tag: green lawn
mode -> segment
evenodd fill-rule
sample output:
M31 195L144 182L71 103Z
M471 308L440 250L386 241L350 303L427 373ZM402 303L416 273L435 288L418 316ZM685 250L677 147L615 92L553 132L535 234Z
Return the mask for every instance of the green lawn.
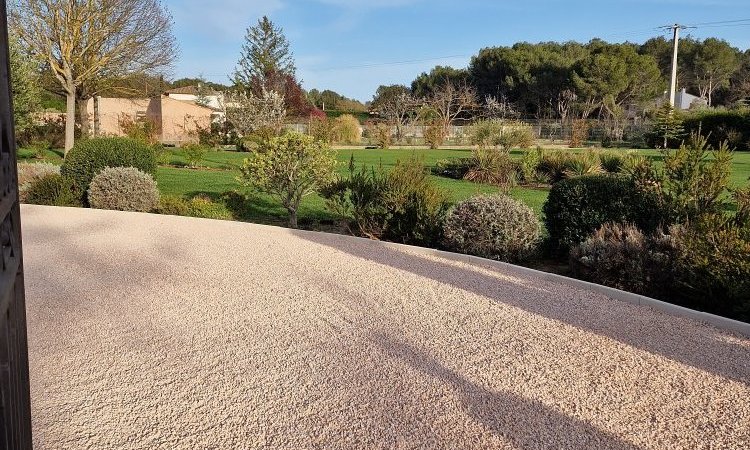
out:
M214 151L207 153L200 165L210 169L195 169L171 167L159 167L157 174L157 181L163 194L191 197L198 194L205 194L218 200L225 192L236 190L248 194L236 181L242 161L248 156L242 152ZM470 150L375 150L351 149L338 151L339 171L343 176L347 171L350 158L353 153L357 165L382 165L386 171L393 167L398 161L416 157L422 159L426 165L431 166L440 159L470 155ZM236 202L230 202L234 215L240 219L266 223L276 223L286 218L286 212L272 197L261 194L252 194L249 202L239 206ZM445 190L453 203L481 193L493 193L499 191L496 187L440 177L430 175L434 182ZM299 218L302 223L310 223L334 219L326 210L323 199L314 194L304 199L299 212ZM517 188L511 193L516 197L525 201L539 213L547 195L547 191L521 188ZM175 150L170 160L171 164L182 165L186 163L181 151Z
M246 153L230 151L207 151L198 169L185 168L186 161L182 152L178 148L170 151L169 166L158 167L157 181L163 194L190 197L200 194L205 194L217 200L222 198L237 219L265 223L283 223L287 212L270 196L254 193L247 202L240 200L240 196L227 194L236 191L247 194L236 181L242 161L247 157ZM440 159L465 157L470 155L471 150L417 150L407 149L367 150L359 148L338 150L339 173L346 174L350 157L354 155L356 165L382 165L387 171L399 161L415 157L422 160L426 166L433 166ZM446 191L451 201L456 202L481 193L493 193L499 191L496 187L440 177L431 176L432 180ZM312 195L304 199L299 212L300 224L313 224L334 219L326 210L323 200L318 195ZM540 215L549 190L518 187L511 191L512 196L525 202ZM750 176L750 153L739 153L734 154L732 184L739 186L746 185ZM44 160L60 164L62 160L62 150L47 150ZM34 151L30 149L18 149L19 160L35 161ZM639 150L660 163L662 156L657 150ZM522 150L515 150L511 153L514 158L521 158Z

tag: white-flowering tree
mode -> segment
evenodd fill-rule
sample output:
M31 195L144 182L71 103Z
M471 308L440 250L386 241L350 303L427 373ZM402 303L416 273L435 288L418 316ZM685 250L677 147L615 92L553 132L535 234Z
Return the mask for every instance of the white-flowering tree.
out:
M263 90L260 97L241 91L227 93L224 102L224 107L227 119L240 135L247 136L262 131L272 131L275 135L281 132L286 115L285 102L283 96L275 91Z

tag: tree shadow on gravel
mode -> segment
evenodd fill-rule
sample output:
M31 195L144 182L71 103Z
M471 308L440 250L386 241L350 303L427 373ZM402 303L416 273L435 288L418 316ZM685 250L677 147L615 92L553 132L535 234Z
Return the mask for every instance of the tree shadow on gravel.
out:
M466 378L460 374L446 367L425 352L405 342L376 332L371 338L375 345L391 357L402 361L425 375L435 378L453 389L463 410L474 419L496 434L510 441L517 448L595 449L634 450L640 447L624 441L614 434L601 430L589 423L557 411L538 401L527 399L510 392L490 390Z
M326 234L297 231L290 232L303 239L338 250L362 259L420 276L495 300L514 307L591 332L705 371L745 384L750 386L750 348L722 339L725 334L710 326L685 329L680 327L683 321L656 310L649 311L649 314L632 314L634 305L608 299L606 305L596 303L602 295L554 283L567 298L553 290L535 288L533 279L527 284L508 281L449 263L450 259L442 262L385 246L378 242ZM516 273L511 269L499 269L488 261L487 264L474 264L486 270L527 280L527 275Z

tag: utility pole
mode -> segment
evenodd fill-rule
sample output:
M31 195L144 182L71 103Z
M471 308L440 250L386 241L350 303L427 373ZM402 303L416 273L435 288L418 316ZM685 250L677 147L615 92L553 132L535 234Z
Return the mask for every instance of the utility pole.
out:
M676 23L673 25L668 25L660 28L673 31L673 54L671 71L670 92L669 100L672 107L675 107L677 86L678 51L679 45L679 37L680 31L689 27L682 25Z
M672 66L670 88L670 103L672 107L675 107L676 96L677 78L678 56L679 32L681 27L677 23L673 27L673 51Z

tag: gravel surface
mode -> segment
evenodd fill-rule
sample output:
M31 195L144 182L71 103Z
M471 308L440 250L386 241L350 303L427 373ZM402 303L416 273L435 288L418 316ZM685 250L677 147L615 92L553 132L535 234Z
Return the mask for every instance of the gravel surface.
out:
M359 448L676 449L750 449L750 340L702 324L485 264L468 264L437 256L426 256L364 240L248 224L153 215L23 205L22 212L27 293L34 442L37 449Z

